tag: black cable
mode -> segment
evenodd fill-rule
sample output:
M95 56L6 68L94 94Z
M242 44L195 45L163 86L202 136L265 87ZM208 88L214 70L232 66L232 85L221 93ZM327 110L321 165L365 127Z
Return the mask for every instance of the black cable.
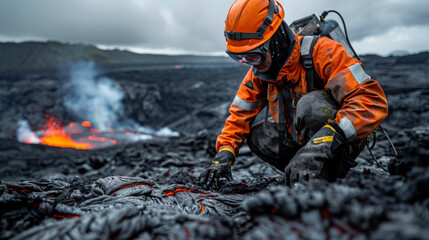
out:
M376 138L374 133L374 141L371 147L369 145L368 141L366 141L366 145L370 153L370 154L375 162L376 162L377 166L378 166L386 172L390 172L388 170L384 168L381 164L376 158L372 152L372 150L375 144L375 140ZM389 157L392 159L390 160L396 159L398 155L395 147L393 143L387 133L382 127L380 124L379 128L383 133L386 137L393 151L394 155Z
M394 156L391 156L392 159L396 159L398 155L398 154L394 145L387 133L382 127L381 124L379 127L380 129L386 137L392 148L394 153Z
M332 10L327 10L329 11L324 11L321 15L319 20L324 21L325 17L331 12L336 13L340 18L343 24L346 40L357 59L362 62L358 55L351 44L349 39L347 30L345 22L342 16L338 11ZM373 147L374 148L376 141L376 134L374 133L370 135L374 136L372 145L370 147L368 141L366 141L366 145L370 153L370 154L378 166L385 171L388 172L388 170L382 166L378 160L375 157L372 152ZM395 147L393 143L387 133L382 127L380 124L379 128L383 133L386 137L393 150L395 156L391 156L391 160L396 159L398 155Z
M328 14L328 13L332 12L337 14L340 18L343 24L345 34L347 43L348 43L351 49L355 55L358 60L362 62L357 53L356 53L349 40L348 34L345 22L341 14L337 11L333 10L328 10L330 11L324 11L320 17L321 21L324 21L324 19Z
M371 133L371 136L373 136L373 139L372 144L370 148L372 150L374 147L376 143L377 139L376 133L377 129L375 130Z
M376 158L372 152L372 150L369 146L368 142L367 140L366 145L367 147L369 152L373 159L376 163L378 167L379 167L386 172L389 173L389 171L381 165L381 164Z

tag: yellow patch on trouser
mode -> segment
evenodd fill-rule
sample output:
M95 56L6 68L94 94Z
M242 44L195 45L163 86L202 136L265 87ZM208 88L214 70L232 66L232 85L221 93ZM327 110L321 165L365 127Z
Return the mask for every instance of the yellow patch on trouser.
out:
M327 142L332 142L333 140L333 136L323 136L325 137L321 137L313 139L313 143L316 144Z

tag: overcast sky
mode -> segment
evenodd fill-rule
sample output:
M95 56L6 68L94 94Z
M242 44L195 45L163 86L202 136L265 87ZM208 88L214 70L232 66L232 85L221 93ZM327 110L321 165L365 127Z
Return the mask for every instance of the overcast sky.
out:
M228 9L234 0L44 0L0 0L0 41L55 40L66 42L90 43L107 48L124 48L140 52L185 53L222 53L225 48L225 40L223 36L224 22ZM358 53L374 53L385 55L397 50L404 50L413 53L429 49L429 0L279 0L286 12L285 21L289 24L294 20L314 13L319 16L324 10L338 10L346 20L350 40ZM327 18L339 20L332 12Z

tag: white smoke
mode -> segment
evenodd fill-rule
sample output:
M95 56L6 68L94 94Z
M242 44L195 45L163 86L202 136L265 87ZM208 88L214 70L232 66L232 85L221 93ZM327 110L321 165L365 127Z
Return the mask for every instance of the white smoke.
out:
M173 136L178 137L180 134L177 132L173 131L169 128L167 127L165 127L158 130L156 134L159 136L165 136L163 137Z
M18 122L17 137L19 142L24 142L28 143L39 144L40 142L40 140L36 135L31 129L27 120L19 120Z
M141 126L133 120L125 116L124 109L122 102L125 94L117 83L113 79L106 77L99 77L93 62L80 62L72 66L70 76L70 89L65 96L64 104L68 111L72 113L83 121L89 121L93 127L104 132L112 132L109 130L119 130L117 136L125 142L143 141L151 139L155 136L166 137L179 136L179 133L165 127L157 131L148 127ZM18 120L17 137L19 142L38 144L42 142L31 129L27 120ZM126 133L131 130L130 134Z
M112 79L105 77L97 78L97 73L93 62L80 62L72 66L70 78L71 88L70 95L66 96L64 103L67 109L83 120L90 121L95 128L105 131L118 126L119 124L118 119L124 116L124 111L122 101L124 94L119 85Z
M99 77L93 62L84 61L74 64L71 69L70 80L71 88L69 94L65 98L64 103L66 108L71 112L83 120L89 121L93 127L103 131L107 131L112 129L117 130L128 130L163 136L178 136L179 134L169 129L167 130L164 128L157 132L147 127L143 127L131 119L125 116L124 109L122 102L125 94L119 85L113 79L106 77Z

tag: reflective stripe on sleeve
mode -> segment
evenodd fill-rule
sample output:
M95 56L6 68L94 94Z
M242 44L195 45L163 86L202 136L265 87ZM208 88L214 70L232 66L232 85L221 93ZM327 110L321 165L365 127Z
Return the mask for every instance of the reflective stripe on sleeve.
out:
M345 117L343 118L342 118L338 125L343 131L347 139L347 142L352 142L356 140L357 138L357 133L353 125L350 120L346 117Z
M256 109L262 105L263 103L262 101L254 102L249 102L242 99L236 95L233 101L233 104L240 108L244 110L246 110L250 111Z
M348 68L358 83L359 84L360 84L367 79L371 78L370 76L366 74L362 67L359 63L357 63L349 67Z

